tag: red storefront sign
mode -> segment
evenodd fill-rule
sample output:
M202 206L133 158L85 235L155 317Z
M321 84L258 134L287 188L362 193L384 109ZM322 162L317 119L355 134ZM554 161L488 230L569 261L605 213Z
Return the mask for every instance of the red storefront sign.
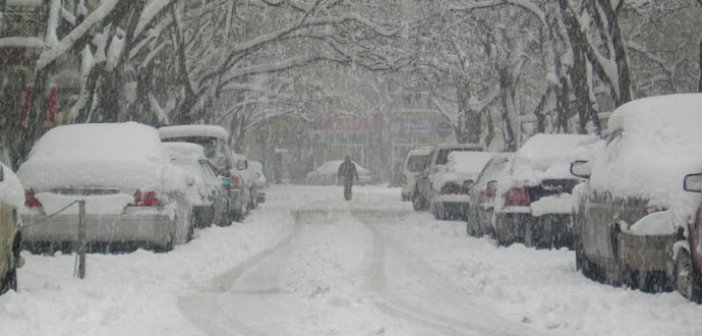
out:
M58 103L58 89L55 87L51 87L47 99L46 122L47 128L51 128L56 126L57 122L56 121L56 111Z

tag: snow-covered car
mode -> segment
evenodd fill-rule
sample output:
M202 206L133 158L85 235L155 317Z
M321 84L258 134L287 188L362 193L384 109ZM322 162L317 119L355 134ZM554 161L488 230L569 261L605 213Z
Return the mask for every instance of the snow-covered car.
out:
M18 174L25 187L25 209L21 215L23 244L32 251L39 252L69 249L78 239L79 206L76 202L85 200L85 236L91 250L98 250L140 246L170 249L174 243L186 243L192 235L192 206L185 197L185 181L179 178L154 128L133 122L123 123L83 124L60 126L46 132L33 147L26 162L19 167Z
M702 303L702 202L695 215L687 224L687 237L682 237L676 244L674 252L675 257L674 278L674 284L676 289L685 297L697 303ZM687 175L684 181L684 190L696 193L702 193L702 173Z
M403 201L410 201L415 189L416 183L416 177L423 169L429 159L429 155L431 152L431 148L420 148L411 150L408 153L402 168L402 173L404 177L401 193L401 197Z
M19 180L9 167L0 162L0 294L17 289L17 276L16 269L22 266L23 260L20 255L21 243L22 237L18 225L17 209L21 208L23 204L23 189Z
M433 148L429 155L429 160L425 162L425 165L415 179L416 180L413 194L411 196L413 207L416 211L427 210L430 205L429 201L434 191L433 176L440 172L441 168L447 163L449 154L456 151L465 152L480 152L484 151L482 146L475 144L445 144Z
M510 161L504 176L497 187L497 198L495 202L495 237L500 244L506 245L517 242L523 243L528 246L547 247L555 247L572 246L572 214L577 205L577 199L572 193L575 186L585 180L570 175L570 163L576 159L587 159L602 147L602 142L597 136L566 134L537 134L527 140Z
M249 168L254 171L255 181L255 185L256 183L258 194L257 192L258 199L258 203L262 203L265 202L265 193L264 189L268 186L268 182L266 177L263 171L263 167L261 163L257 161L249 161Z
M256 172L250 166L249 161L246 155L236 153L232 151L232 156L237 164L237 169L242 177L243 187L247 192L248 196L248 209L254 209L258 207L258 189Z
M339 166L344 162L341 160L332 160L324 163L306 175L306 184L315 185L333 185L338 184L338 178L337 174ZM358 185L364 185L369 184L371 180L371 176L370 171L354 162L359 176Z
M580 202L574 233L577 267L589 278L607 283L619 285L624 284L647 291L669 290L672 286L675 243L678 239L678 230L682 228L682 236L690 235L686 229L688 218L692 218L700 201L700 194L685 192L681 187L681 182L687 173L698 170L702 161L702 94L680 94L645 98L630 102L616 109L610 117L605 150L589 162L581 161L572 163L571 170L576 176L589 177L589 182L579 188Z
M228 143L229 134L223 127L215 125L178 125L162 127L158 129L162 142L185 142L194 143L203 146L205 151L205 156L216 166L219 171L220 175L224 177L224 186L227 191L228 201L228 220L241 221L248 212L250 195L244 186L243 176L238 171L244 168L242 162L236 162L231 155L232 151Z
M466 213L470 205L470 192L480 172L488 161L495 155L495 153L485 152L463 152L457 151L449 154L447 163L440 170L440 172L432 176L432 185L436 187L431 190L429 211L438 219L444 220L447 219L466 219Z
M204 155L204 148L200 145L184 142L172 142L168 143L164 143L164 147L168 150L172 164L182 169L187 186L186 196L193 206L195 227L205 227L214 224L221 226L232 224L227 219L227 198L226 191L215 167Z
M466 227L468 235L479 237L485 235L494 236L494 204L497 192L497 187L501 176L509 164L509 160L513 157L514 153L500 153L491 158L480 173L470 192L470 206L466 215Z

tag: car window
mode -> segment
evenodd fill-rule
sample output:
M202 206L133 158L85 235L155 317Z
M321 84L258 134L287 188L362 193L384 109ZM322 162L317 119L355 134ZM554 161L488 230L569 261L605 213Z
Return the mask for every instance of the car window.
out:
M509 159L505 157L494 157L489 161L483 169L478 177L476 185L486 185L490 181L495 179L504 170L508 163Z
M414 156L410 156L407 163L407 170L410 172L418 172L422 170L426 165L427 161L429 160L429 156L427 155L418 155Z

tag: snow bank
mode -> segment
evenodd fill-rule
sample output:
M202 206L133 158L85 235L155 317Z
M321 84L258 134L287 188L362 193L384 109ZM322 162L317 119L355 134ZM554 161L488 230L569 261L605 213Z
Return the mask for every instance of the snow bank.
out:
M685 192L682 188L682 182L685 174L702 172L702 94L681 94L646 98L628 103L615 110L609 121L609 142L604 152L591 161L591 172L590 187L596 190L610 191L615 197L637 197L651 200L652 204L661 207L667 207L675 211L678 222L683 223L699 203L699 195Z

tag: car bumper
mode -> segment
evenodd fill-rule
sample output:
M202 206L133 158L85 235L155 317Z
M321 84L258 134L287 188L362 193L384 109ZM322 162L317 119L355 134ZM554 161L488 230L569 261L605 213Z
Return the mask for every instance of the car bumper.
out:
M87 243L112 243L137 242L162 247L167 247L172 244L175 228L174 220L166 213L158 211L150 211L146 212L135 212L118 215L105 215L85 214L85 232ZM22 228L23 242L25 246L35 243L74 243L78 241L78 216L69 214L50 217L40 214L25 214L21 216L23 224Z
M545 247L564 247L573 248L572 230L573 224L571 215L561 214L549 214L535 217L528 213L518 212L501 212L496 215L495 232L499 242L508 244L518 242L523 243L528 246Z

